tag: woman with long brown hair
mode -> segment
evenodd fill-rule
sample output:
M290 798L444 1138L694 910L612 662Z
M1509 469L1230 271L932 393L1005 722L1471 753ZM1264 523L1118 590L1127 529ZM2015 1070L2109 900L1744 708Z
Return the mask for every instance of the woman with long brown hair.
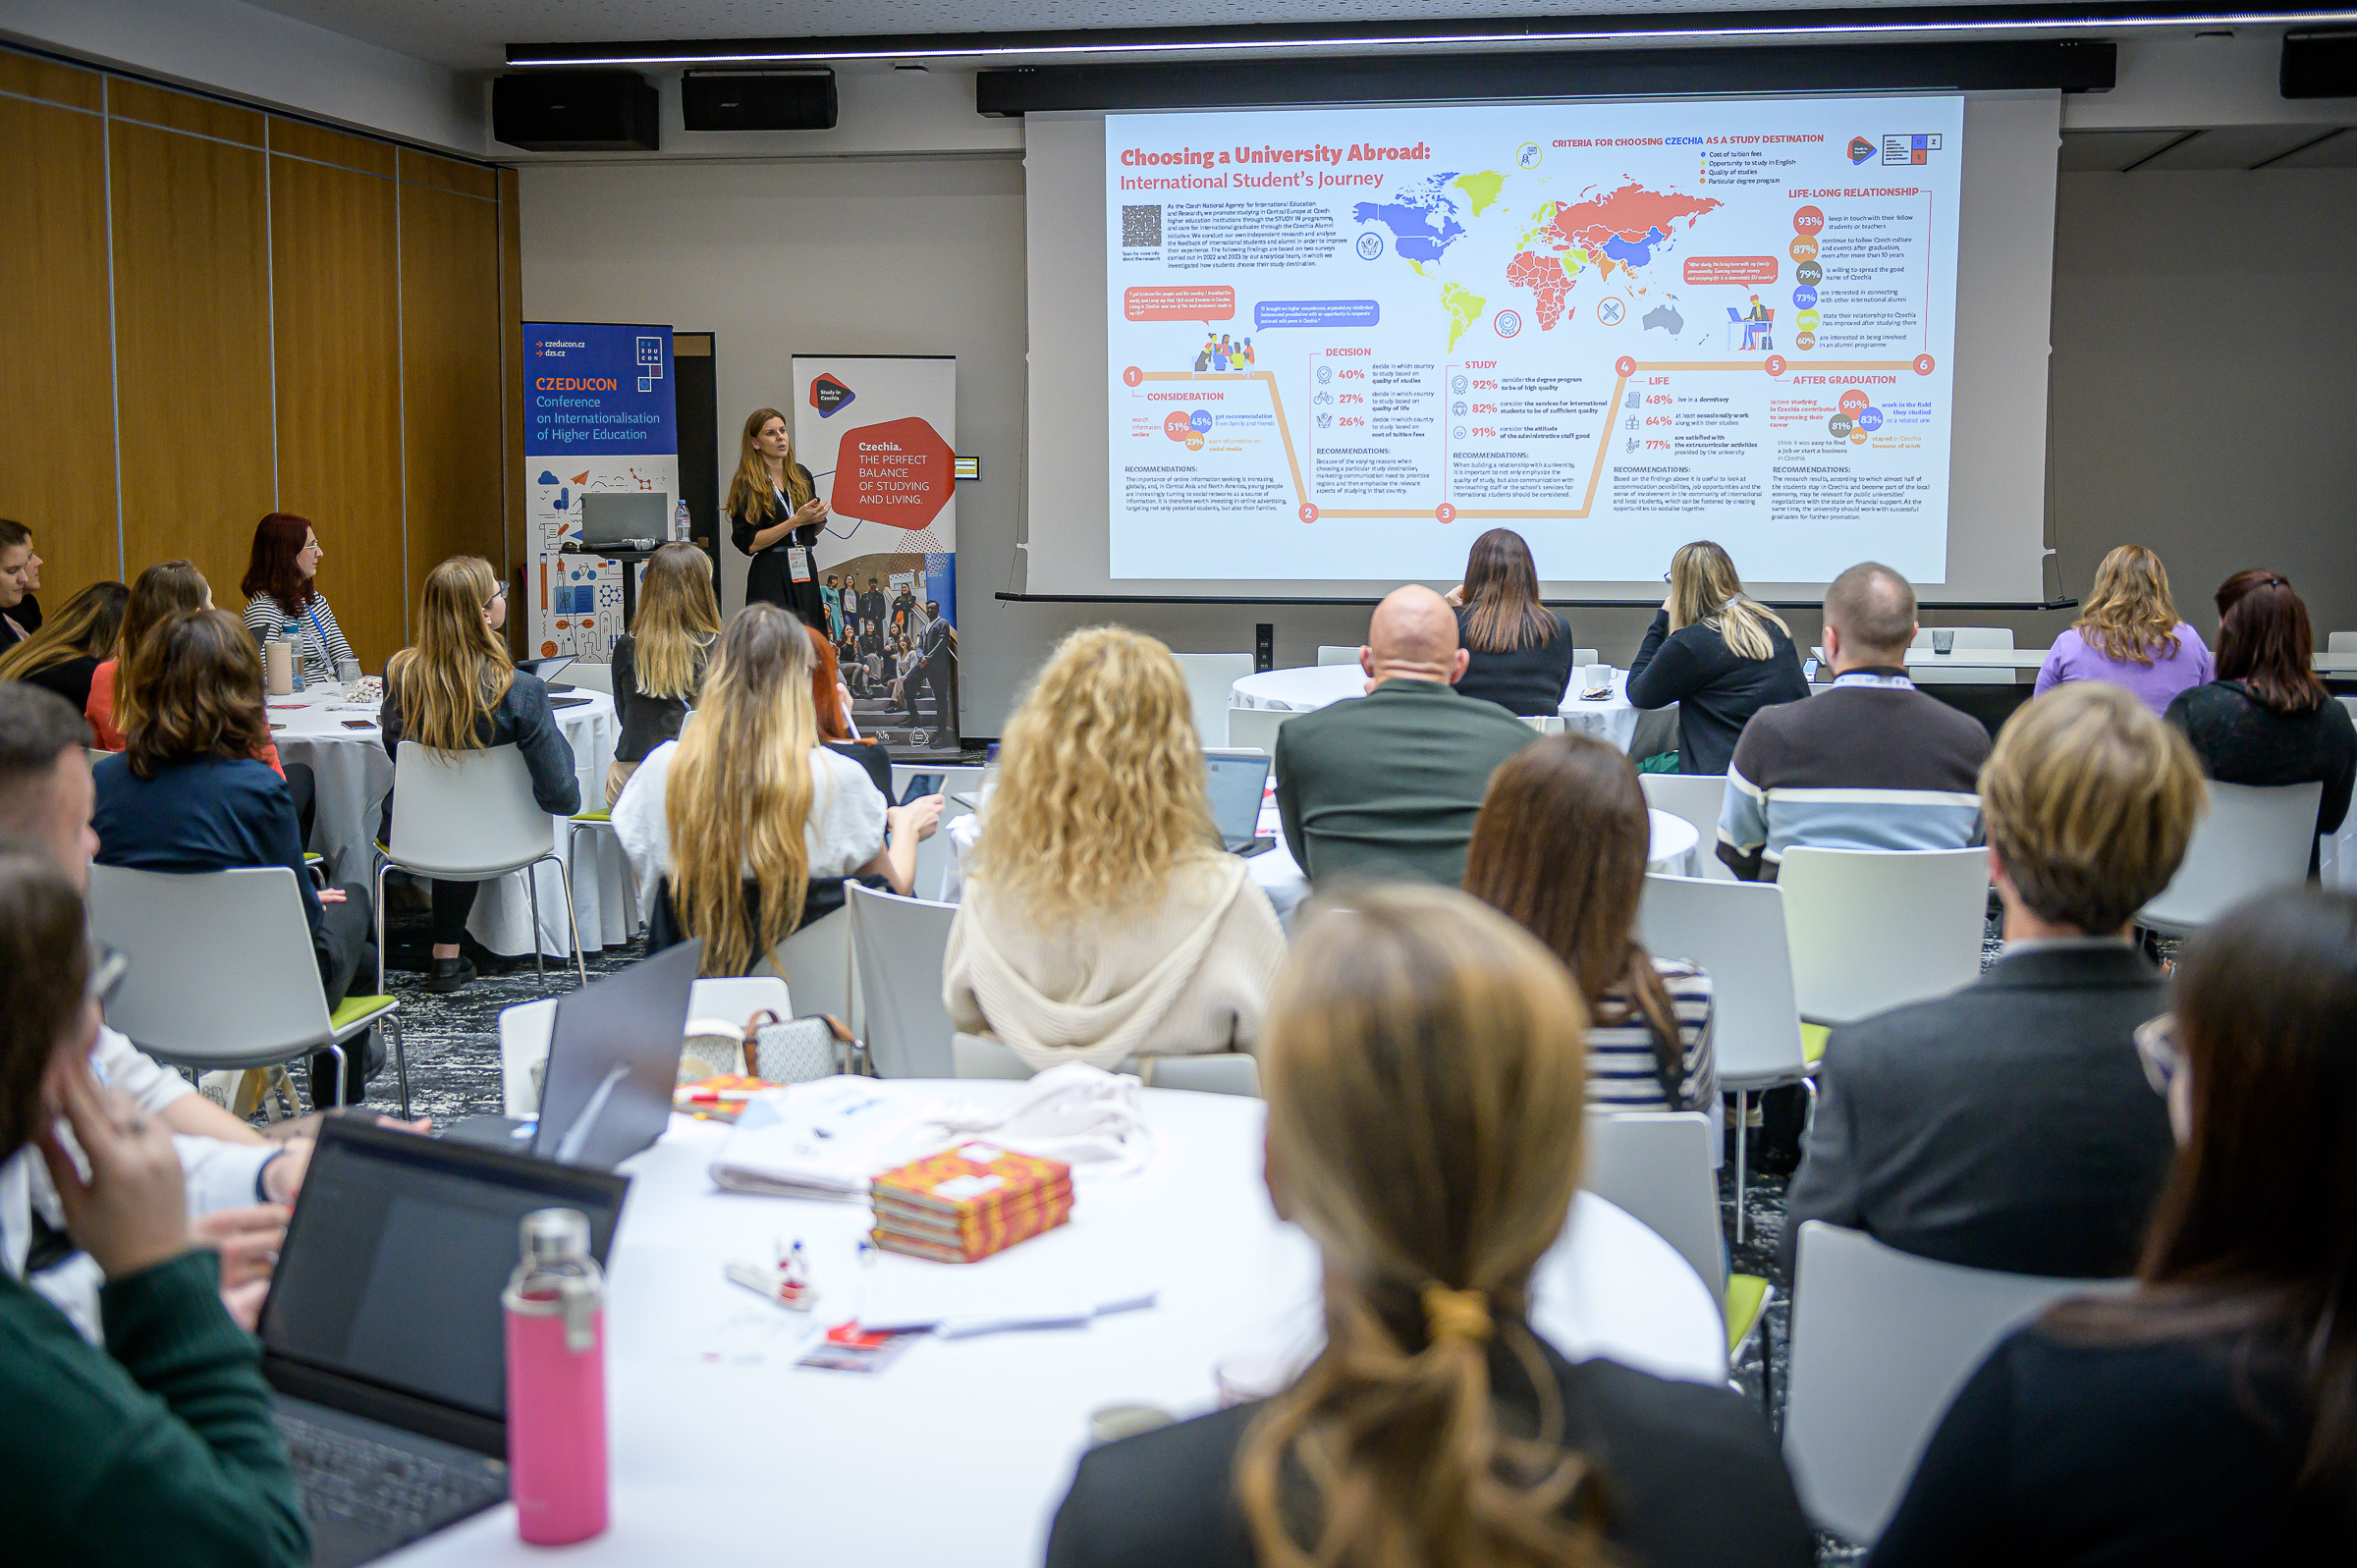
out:
M467 556L447 559L430 571L420 596L418 641L388 662L379 720L381 743L398 764L405 739L446 757L514 743L527 766L539 809L561 817L581 809L575 755L555 721L544 684L536 675L516 669L500 631L505 622L507 586L482 558ZM433 995L453 993L474 980L477 970L463 951L464 936L479 886L476 882L432 881L431 966L422 987Z
M1745 723L1763 707L1804 699L1810 692L1785 622L1746 592L1728 554L1716 543L1698 540L1676 550L1668 577L1671 589L1631 664L1626 682L1627 700L1641 710L1678 704L1679 772L1690 775L1724 776Z
M1713 994L1710 978L1690 962L1649 955L1635 937L1651 834L1649 813L1634 766L1622 752L1589 735L1569 733L1540 739L1511 755L1493 775L1470 839L1464 890L1514 920L1565 962L1592 1020L1587 1039L1590 1103L1617 1110L1708 1110L1717 1093L1711 1039Z
M2214 682L2183 690L2169 704L2164 717L2186 732L2210 779L2241 784L2273 787L2315 781L2323 785L2317 822L2317 841L2342 827L2357 781L2357 731L2344 705L2332 700L2313 666L2314 635L2308 610L2286 577L2263 568L2247 568L2228 577L2215 595L2221 618ZM2319 873L2318 846L2312 846L2310 878Z
M698 695L710 653L722 629L709 558L693 544L670 543L648 558L638 595L637 617L629 632L615 640L611 655L613 690L621 733L605 782L605 802L611 807L630 775L656 745L678 737L684 719Z
M630 781L613 810L614 825L643 888L655 890L650 925L654 946L699 937L704 975L745 975L772 961L777 946L803 925L843 905L842 881L871 875L904 895L913 884L915 844L932 832L941 801L935 796L893 807L860 765L820 745L812 684L815 656L809 627L776 606L754 602L727 622L707 674L697 711L679 740L656 747Z
M1813 1562L1812 1538L1761 1415L1730 1390L1664 1379L1600 1359L1570 1364L1526 1322L1532 1271L1562 1233L1580 1174L1583 1117L1582 1005L1562 964L1507 919L1454 892L1395 883L1312 905L1271 1000L1263 1055L1268 1187L1278 1213L1302 1227L1324 1256L1326 1348L1296 1382L1279 1395L1098 1448L1086 1456L1051 1532L1048 1568L1587 1568L1621 1562L1698 1568Z
M2212 680L2215 672L2212 656L2195 629L2180 619L2171 599L2166 569L2155 552L2133 544L2114 547L2099 566L2092 590L2077 621L2057 636L2038 674L2034 695L2074 680L2102 679L2126 687L2157 715L2164 714L2177 693Z
M750 559L745 603L774 603L823 630L828 623L813 552L830 512L825 502L817 497L811 472L795 460L790 419L778 409L762 407L748 415L741 434L740 460L724 505L735 548Z
M1103 625L1072 632L1059 645L1008 726L944 966L945 999L955 1028L997 1038L1035 1068L1078 1060L1109 1069L1133 1056L1248 1051L1258 1042L1268 990L1285 947L1282 927L1240 857L1225 853L1208 805L1204 765L1183 675L1167 646L1132 629Z
M2001 1342L1953 1399L1871 1561L1885 1568L1933 1563L2318 1563L2357 1561L2357 897L2312 890L2273 893L2243 904L2188 942L2177 962L2173 1009L2137 1033L2147 1077L2166 1100L2179 1148L2128 1296L2069 1300Z
M311 934L328 1007L340 1005L374 955L367 892L355 884L315 892L307 869L298 814L287 784L255 756L268 741L261 659L254 641L238 620L217 609L170 613L148 632L133 655L125 689L137 697L126 752L102 759L94 769L99 863L179 874L280 865L293 871ZM311 1090L316 1107L359 1100L382 1055L372 1033L367 1053L353 1053L341 1091L335 1081L331 1054L311 1058Z
M89 584L74 595L34 632L0 655L0 680L24 680L57 693L79 712L87 706L93 677L100 663L113 655L130 591L121 582L103 581Z
M1559 711L1569 682L1574 652L1569 622L1541 604L1538 575L1527 543L1511 529L1500 527L1483 532L1472 544L1463 581L1446 597L1456 612L1459 643L1471 656L1454 687L1460 695L1496 702L1517 717L1552 715Z
M93 670L90 693L82 709L100 749L123 750L125 733L137 718L120 676L149 630L171 613L214 608L210 587L199 570L186 559L175 559L147 567L135 578L128 595L115 650Z

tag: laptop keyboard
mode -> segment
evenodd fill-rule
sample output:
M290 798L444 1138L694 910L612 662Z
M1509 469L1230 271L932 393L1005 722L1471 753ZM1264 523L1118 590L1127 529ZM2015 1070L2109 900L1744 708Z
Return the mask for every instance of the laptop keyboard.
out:
M381 1536L389 1544L409 1541L506 1498L505 1479L483 1460L454 1464L308 1420L282 1407L276 1417L295 1468L306 1517L316 1526L335 1524L347 1530Z

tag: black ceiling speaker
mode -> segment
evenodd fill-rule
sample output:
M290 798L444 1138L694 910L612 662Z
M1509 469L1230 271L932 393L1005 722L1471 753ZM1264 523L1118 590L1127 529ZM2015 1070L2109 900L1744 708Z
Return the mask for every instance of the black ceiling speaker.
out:
M838 125L838 98L834 72L829 68L789 70L738 71L687 71L682 78L682 100L685 129L698 132L833 130Z
M515 72L496 78L493 84L494 135L501 142L532 151L654 151L659 149L659 99L655 88L637 73L615 70Z
M2279 82L2280 95L2286 99L2328 98L2357 96L2357 31L2326 34L2287 35L2282 43Z

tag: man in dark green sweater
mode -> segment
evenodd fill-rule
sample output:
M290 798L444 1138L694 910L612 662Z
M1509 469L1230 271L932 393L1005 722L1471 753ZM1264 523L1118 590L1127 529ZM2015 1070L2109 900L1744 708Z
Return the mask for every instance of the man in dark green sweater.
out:
M1359 662L1368 677L1366 694L1289 721L1279 731L1275 757L1278 802L1287 845L1315 887L1342 878L1419 879L1454 888L1461 883L1468 840L1491 775L1507 756L1536 737L1536 731L1493 703L1462 698L1453 687L1468 664L1450 606L1432 589L1413 584L1394 591L1377 607Z

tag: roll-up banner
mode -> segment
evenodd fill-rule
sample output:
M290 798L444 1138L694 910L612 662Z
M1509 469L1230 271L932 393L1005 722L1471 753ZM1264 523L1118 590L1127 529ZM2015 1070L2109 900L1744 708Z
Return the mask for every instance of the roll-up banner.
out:
M529 609L528 652L534 657L573 656L591 663L610 662L613 641L626 629L622 571L642 569L563 548L583 538L585 515L606 543L623 536L667 542L681 493L671 326L527 322L522 324L525 423L523 487L529 499L530 546L525 591Z
M793 362L795 459L809 469L831 514L814 556L839 659L861 733L879 736L898 753L957 752L959 748L958 715L957 579L955 476L957 363L955 356L795 356Z

